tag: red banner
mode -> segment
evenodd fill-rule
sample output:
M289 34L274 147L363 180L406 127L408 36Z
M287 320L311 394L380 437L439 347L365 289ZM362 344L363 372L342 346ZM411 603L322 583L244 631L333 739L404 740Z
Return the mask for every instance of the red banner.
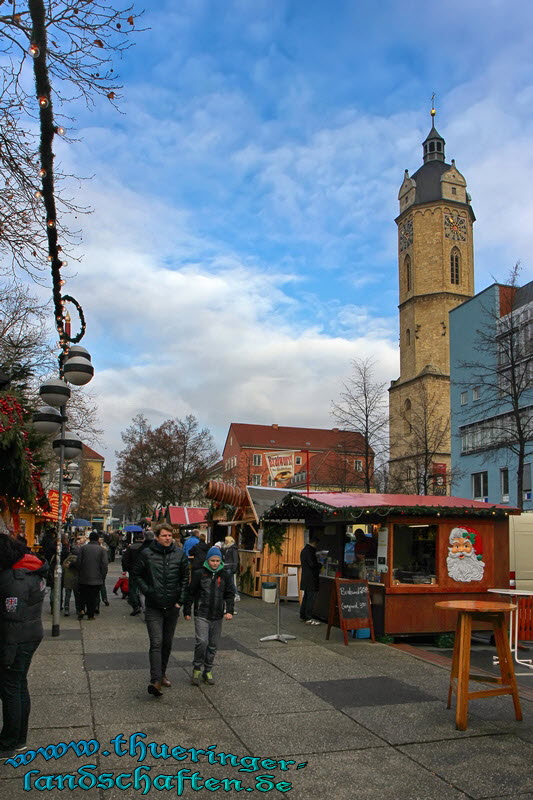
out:
M55 522L58 522L59 504L59 494L58 490L52 490L54 489L48 491L48 498L51 508L49 512L44 512L42 516ZM62 498L62 522L65 522L72 498L72 495L67 493L63 493Z

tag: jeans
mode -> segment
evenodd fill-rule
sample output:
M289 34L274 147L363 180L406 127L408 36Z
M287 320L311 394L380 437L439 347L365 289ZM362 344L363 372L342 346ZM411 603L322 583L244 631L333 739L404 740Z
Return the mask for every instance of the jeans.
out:
M8 667L0 665L0 696L2 701L3 715L3 725L0 735L0 749L8 750L26 744L31 704L27 680L27 675L33 655L40 642L26 642L17 645L14 661Z
M100 585L95 585L79 584L81 603L87 614L88 618L94 618L95 612L99 601Z
M312 618L312 615L315 599L318 593L317 591L311 590L304 590L300 610L300 618L306 621Z
M129 589L128 602L134 611L141 608L141 601L140 594L136 580L130 576L129 581Z
M210 671L213 665L221 635L223 619L211 620L195 616L195 637L196 637L193 661L193 668L202 670L202 666L205 672Z
M81 606L80 592L78 587L72 589L68 588L64 588L64 596L63 607L65 614L70 613L70 602L71 594L74 593L74 598L76 613L80 614L83 609L82 604Z
M145 618L150 644L149 653L151 681L160 682L166 671L171 652L174 634L180 610L174 606L165 609L161 609L145 606Z

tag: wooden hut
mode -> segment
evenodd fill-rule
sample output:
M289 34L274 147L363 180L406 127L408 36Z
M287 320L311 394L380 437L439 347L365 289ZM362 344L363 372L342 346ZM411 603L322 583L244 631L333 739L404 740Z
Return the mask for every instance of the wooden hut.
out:
M492 600L487 589L509 587L509 550L508 517L519 510L505 505L495 505L454 497L313 492L307 494L291 492L263 514L263 522L288 521L289 537L293 544L293 560L311 533L319 535L318 554L323 563L319 592L314 612L321 620L327 618L334 577L361 577L354 574L353 538L347 534L357 525L371 531L374 546L364 565L372 600L375 635L394 635L448 631L454 629L455 621L452 615L435 608L436 601L456 599ZM275 563L279 567L284 563L281 559ZM266 572L264 561L260 571Z

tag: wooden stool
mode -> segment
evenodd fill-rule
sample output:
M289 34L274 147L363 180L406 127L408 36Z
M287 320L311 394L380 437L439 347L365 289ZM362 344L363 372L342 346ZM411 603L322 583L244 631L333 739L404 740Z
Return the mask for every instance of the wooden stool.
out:
M489 697L508 694L512 695L517 720L522 720L522 714L508 637L505 624L504 613L515 609L516 605L500 602L450 600L435 603L436 607L447 610L459 612L458 616L448 696L447 708L451 707L452 690L456 691L457 696L456 715L456 729L467 730L468 702L470 698ZM492 624L499 661L500 677L470 674L470 657L472 620L479 620ZM500 688L469 692L469 680L485 683L498 683Z

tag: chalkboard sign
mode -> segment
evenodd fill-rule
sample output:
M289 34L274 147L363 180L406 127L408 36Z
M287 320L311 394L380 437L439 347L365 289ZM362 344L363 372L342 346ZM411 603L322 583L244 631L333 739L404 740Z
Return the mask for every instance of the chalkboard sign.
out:
M327 633L325 639L329 639L331 626L339 627L343 630L344 644L348 644L347 632L354 629L369 628L371 633L371 639L375 642L374 635L369 589L367 581L361 580L352 580L336 578L332 584Z

